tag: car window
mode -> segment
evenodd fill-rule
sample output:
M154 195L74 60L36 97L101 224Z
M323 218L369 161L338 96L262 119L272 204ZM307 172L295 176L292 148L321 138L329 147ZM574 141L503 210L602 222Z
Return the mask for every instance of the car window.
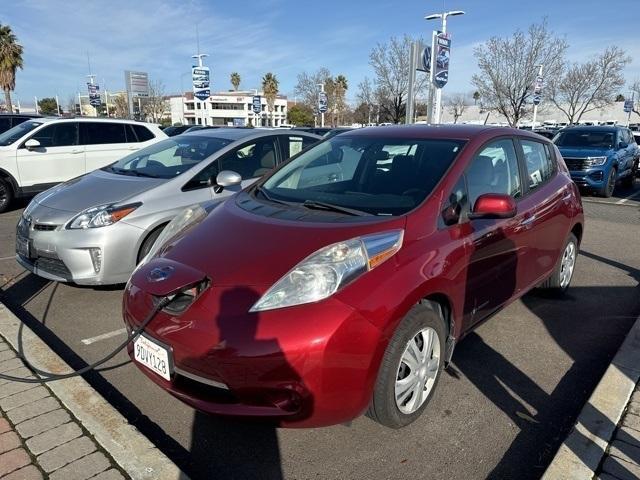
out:
M454 139L392 139L350 136L346 133L321 142L302 153L270 177L260 188L272 199L295 203L303 203L307 200L321 202L366 212L375 215L402 215L419 205L429 194L458 155L464 143Z
M225 170L230 170L239 173L243 179L255 178L263 175L271 171L276 165L276 152L275 139L272 137L265 137L240 147L231 151L218 160L218 166L220 171Z
M125 124L121 123L103 122L81 122L80 125L82 144L87 145L115 144L118 143L127 143L127 139L125 129Z
M509 139L501 139L488 144L476 155L466 171L469 203L473 206L480 195L490 193L506 194L516 198L520 197L522 193L517 157L513 141Z
M554 143L559 147L578 147L601 148L609 149L613 147L615 137L614 133L610 131L588 130L570 130L560 132L554 139Z
M5 132L0 134L0 146L7 146L12 144L24 137L26 134L35 129L44 123L40 121L27 121L13 127Z
M464 177L461 177L454 186L445 203L441 211L440 226L443 227L454 225L460 222L460 219L463 218L463 213L468 210L468 197L466 185Z
M182 174L209 157L214 153L229 144L230 140L204 137L171 137L141 149L102 169L110 172L123 175L142 176L169 179Z
M145 126L141 125L132 125L137 137L137 141L140 142L145 142L154 138L155 138L154 134L147 128Z
M78 145L78 124L75 122L60 122L49 125L40 130L30 137L40 142L41 147L60 147Z
M530 189L535 189L551 177L554 172L554 163L549 148L545 145L539 142L527 140L521 140L521 143L524 155Z
M10 129L12 125L11 124L11 120L10 118L6 118L0 117L0 132L3 132Z

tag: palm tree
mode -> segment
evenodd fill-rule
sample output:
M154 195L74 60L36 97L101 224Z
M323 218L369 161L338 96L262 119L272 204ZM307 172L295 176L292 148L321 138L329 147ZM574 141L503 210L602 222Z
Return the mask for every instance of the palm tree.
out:
M337 116L337 124L340 124L340 114L344 111L346 103L345 100L346 92L348 88L348 83L347 78L343 75L339 75L334 79L335 93L336 106Z
M238 91L241 81L241 77L239 73L235 72L232 72L230 76L230 81L235 91Z
M17 43L16 38L11 29L8 25L0 25L0 86L3 90L5 95L5 102L9 113L13 113L13 109L10 92L15 89L15 80L16 70L23 67L23 58L22 60L23 47Z
M276 77L273 73L269 72L270 73L265 74L262 80L262 89L268 105L269 109L271 115L270 126L273 126L273 114L275 101L277 97L278 93L279 83Z
M481 94L477 91L476 90L473 94L474 105L478 103L477 102L480 98Z

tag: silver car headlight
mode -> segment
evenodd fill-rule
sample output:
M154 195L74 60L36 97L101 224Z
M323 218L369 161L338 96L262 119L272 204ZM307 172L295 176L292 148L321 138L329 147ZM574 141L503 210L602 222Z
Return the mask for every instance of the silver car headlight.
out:
M185 209L170 222L166 226L162 231L145 257L139 264L144 265L148 260L154 257L170 243L183 236L190 229L201 222L209 213L201 206L196 204Z
M141 203L136 203L120 206L116 206L112 204L103 205L90 208L83 211L71 219L64 227L71 230L76 229L98 228L108 226L114 224L134 211L143 204Z
M595 157L587 157L590 166L601 166L605 164L607 160L608 157L604 156L599 156Z
M394 230L386 232L363 236L330 245L319 250L302 261L275 283L251 308L249 312L256 312L315 302L329 297L341 288L361 275L381 264L395 254L402 247L404 230Z

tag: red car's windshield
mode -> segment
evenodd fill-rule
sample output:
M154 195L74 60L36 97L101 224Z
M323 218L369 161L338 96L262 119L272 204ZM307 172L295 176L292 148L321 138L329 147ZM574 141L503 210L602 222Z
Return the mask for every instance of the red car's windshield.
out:
M377 215L401 215L411 210L421 203L432 190L460 152L464 142L459 140L441 139L386 139L362 137L338 136L315 146L294 159L265 182L261 190L274 200L299 203L310 202L320 202Z

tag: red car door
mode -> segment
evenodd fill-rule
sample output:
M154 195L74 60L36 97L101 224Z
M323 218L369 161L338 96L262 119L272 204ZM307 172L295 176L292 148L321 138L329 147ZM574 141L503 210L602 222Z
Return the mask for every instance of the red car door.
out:
M469 202L471 209L479 196L486 193L497 193L512 195L518 203L518 211L515 217L506 219L476 219L470 221L470 231L467 244L469 261L467 275L464 306L465 318L465 329L471 328L474 324L490 315L519 293L526 285L526 276L528 248L527 243L528 219L534 214L528 204L520 201L523 193L520 170L513 138L501 138L491 142L480 148L466 171Z
M545 143L531 139L519 138L527 184L527 194L521 203L531 210L532 214L525 223L525 238L530 252L524 260L527 266L525 280L526 288L530 288L542 281L550 274L554 267L567 234L567 222L563 212L563 205L566 198L572 194L567 183L558 173L556 161L551 148Z

